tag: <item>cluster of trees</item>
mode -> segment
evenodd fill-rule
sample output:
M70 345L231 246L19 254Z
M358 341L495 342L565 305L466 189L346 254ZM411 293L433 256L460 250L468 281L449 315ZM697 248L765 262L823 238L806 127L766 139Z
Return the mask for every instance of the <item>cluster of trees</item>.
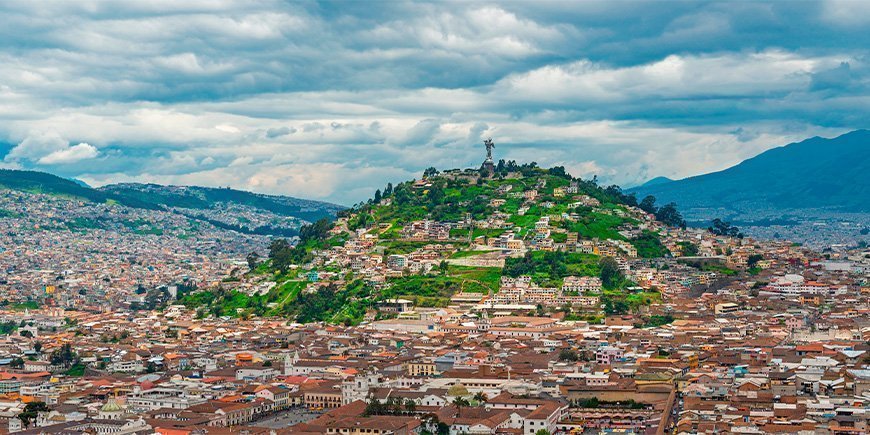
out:
M679 247L680 245L680 249L683 256L692 257L699 255L699 249L697 245L693 243L686 241L682 241L677 243Z
M331 221L325 218L323 218L311 224L302 226L299 231L300 243L304 244L306 242L313 240L325 240L333 226Z
M713 234L719 236L723 236L739 238L743 238L744 236L740 231L738 227L732 225L728 222L722 220L718 218L713 220L711 226L707 229Z
M576 351L569 349L564 349L559 352L558 359L560 361L575 362L579 360L579 356Z
M321 287L315 293L307 293L300 296L296 304L298 307L297 321L304 323L327 320L331 313L333 308L342 306L347 301L342 297L342 293L336 291L336 287L332 285Z
M601 270L600 275L603 287L612 289L618 287L624 282L625 278L615 259L611 257L605 257L600 260L599 265Z
M324 218L317 221L312 224L303 226L299 231L299 242L296 246L292 246L286 239L281 238L273 239L269 247L269 256L273 269L283 273L287 271L291 265L304 263L310 260L311 254L309 250L312 246L317 245L328 237L332 224L328 219ZM249 266L260 257L256 253L251 253L248 258Z
M36 419L40 412L46 412L50 411L49 407L47 406L45 402L39 401L34 401L26 404L24 410L17 416L22 422L25 427L29 427Z
M425 428L422 432L422 435L450 435L450 426L443 422L441 422L435 414L428 414L425 419Z
M394 396L388 398L384 403L375 398L371 398L367 403L363 416L386 415L407 415L415 413L417 405L415 401L411 399L405 399L404 401L400 398Z
M630 311L631 307L625 300L605 295L601 297L602 304L604 305L604 311L606 315L617 315L626 314Z
M66 368L75 365L79 360L78 355L73 350L70 344L66 343L51 353L49 360L52 365Z
M503 159L497 161L494 170L494 175L503 177L508 175L510 173L520 173L524 176L532 176L540 169L537 163L533 162L525 164L519 164L514 160L507 161ZM562 174L566 174L563 166L561 169Z
M332 285L319 288L316 292L300 294L295 304L287 304L284 308L289 311L283 314L291 315L295 312L297 322L304 323L322 321L332 321L349 325L359 323L365 315L367 309L373 305L371 298L372 289L363 280L354 280L342 288Z
M566 265L566 254L560 250L553 252L546 252L537 259L532 252L527 252L521 259L508 258L503 269L503 274L512 277L517 277L523 275L533 275L540 272L548 273L551 278L558 278L568 276L568 271Z
M670 314L666 314L664 315L652 315L648 318L646 322L635 326L642 327L657 327L672 323L676 319Z
M597 408L610 405L617 405L620 407L627 407L631 409L644 409L649 407L649 405L637 402L632 399L622 402L615 402L601 401L597 398L594 397L589 399L583 399L572 401L572 406L582 408Z
M568 269L567 264L572 262L570 254L560 251L553 252L528 252L521 258L507 258L503 270L503 274L512 277L526 275L531 276L543 274L548 275L549 279L555 281L575 273ZM616 260L611 257L603 257L596 264L589 265L590 272L597 271L605 288L614 289L619 287L625 282L625 278ZM549 283L539 282L539 284L545 285Z
M637 249L638 255L642 258L657 258L666 256L670 253L662 244L657 234L649 231L644 231L641 235L635 238L631 241L632 245Z
M0 323L0 335L8 335L15 331L19 328L19 323L11 320Z
M648 213L655 215L656 219L669 226L673 227L686 228L686 223L680 212L676 209L676 204L672 202L660 207L656 207L656 198L651 195L647 195L636 205L642 210Z
M752 254L748 257L747 262L747 264L749 268L754 268L757 264L759 262L763 260L764 258L765 257L761 254Z

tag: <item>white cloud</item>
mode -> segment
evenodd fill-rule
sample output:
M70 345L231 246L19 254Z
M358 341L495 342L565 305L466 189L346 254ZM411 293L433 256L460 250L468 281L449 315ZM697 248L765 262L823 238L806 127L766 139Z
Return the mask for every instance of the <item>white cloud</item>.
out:
M62 150L55 151L37 160L37 164L50 165L76 163L85 160L95 158L100 154L97 148L87 143L81 143Z
M8 162L25 160L30 161L35 161L54 152L62 150L69 146L67 141L62 138L56 131L42 131L29 135L16 146L6 155L4 160Z
M49 165L58 165L74 163L98 157L99 153L97 148L87 143L80 143L76 145L70 145L59 133L52 131L31 134L12 149L4 158L4 162L18 166L26 164Z
M624 2L550 2L483 4L401 2L375 9L357 3L332 10L330 5L261 0L255 1L122 2L26 2L0 2L0 142L17 143L3 159L5 166L53 170L62 164L66 175L107 182L126 180L219 185L329 199L348 204L364 198L386 183L416 176L425 167L475 166L482 160L481 136L494 137L497 157L565 166L580 176L598 175L606 182L633 183L659 175L681 177L724 167L773 146L817 134L828 136L865 125L870 105L870 51L863 42L866 14L851 2L806 3L676 3L667 5Z
M776 50L757 53L732 53L696 56L672 55L655 62L629 67L613 68L583 60L563 65L550 65L527 72L508 76L496 85L494 96L512 100L561 103L608 102L635 101L648 98L667 99L753 97L785 92L796 92L806 89L810 82L812 72L838 65L844 58L839 56L811 57Z

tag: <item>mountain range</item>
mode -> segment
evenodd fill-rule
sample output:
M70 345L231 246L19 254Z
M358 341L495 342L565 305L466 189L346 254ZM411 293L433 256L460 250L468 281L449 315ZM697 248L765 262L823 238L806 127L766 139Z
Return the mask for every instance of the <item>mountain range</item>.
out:
M334 217L336 213L345 207L334 204L279 195L268 195L226 188L216 188L192 186L168 186L153 184L125 183L108 185L94 189L77 180L71 180L43 172L14 170L0 170L0 186L15 190L73 197L99 203L112 202L134 208L157 210L168 209L184 209L196 212L224 209L231 205L239 206L280 216L290 217L310 222L323 218Z
M858 130L833 138L815 137L769 150L725 170L674 181L656 179L629 190L640 198L652 194L660 204L674 202L688 218L709 219L727 216L737 217L763 210L786 213L798 210L821 210L839 212L870 212L870 130Z

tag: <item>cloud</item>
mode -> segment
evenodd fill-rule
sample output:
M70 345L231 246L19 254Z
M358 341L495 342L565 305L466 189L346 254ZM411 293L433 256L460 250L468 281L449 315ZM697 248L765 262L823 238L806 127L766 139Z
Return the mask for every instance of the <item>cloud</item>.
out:
M63 165L99 157L99 152L97 148L87 143L80 143L76 145L71 145L56 132L52 131L32 134L26 138L8 152L4 159L4 163L24 166L28 164L45 165Z
M266 132L266 138L273 139L279 137L284 136L295 133L297 131L295 128L285 127L269 128Z
M65 164L75 163L80 161L95 158L100 154L97 148L87 143L80 143L78 144L62 150L55 151L39 159L36 163L44 165Z
M355 2L338 8L327 2L242 1L12 2L0 3L0 136L4 165L51 171L100 183L130 180L221 185L328 199L347 204L357 202L387 183L417 176L425 167L477 166L483 158L482 138L493 136L496 157L564 165L581 176L599 175L603 182L632 184L659 175L677 178L720 169L774 146L814 135L832 135L864 127L870 106L870 49L864 44L866 15L852 2L669 2L667 7L648 2L485 2L468 4L404 1L377 8Z

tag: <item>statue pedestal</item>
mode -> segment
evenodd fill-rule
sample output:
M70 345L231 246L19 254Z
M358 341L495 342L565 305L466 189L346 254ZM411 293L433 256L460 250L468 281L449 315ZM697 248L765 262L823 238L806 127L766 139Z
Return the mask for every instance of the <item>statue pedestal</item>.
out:
M491 161L493 160L487 160L482 163L481 169L488 177L492 177L494 174L495 167L493 162Z

